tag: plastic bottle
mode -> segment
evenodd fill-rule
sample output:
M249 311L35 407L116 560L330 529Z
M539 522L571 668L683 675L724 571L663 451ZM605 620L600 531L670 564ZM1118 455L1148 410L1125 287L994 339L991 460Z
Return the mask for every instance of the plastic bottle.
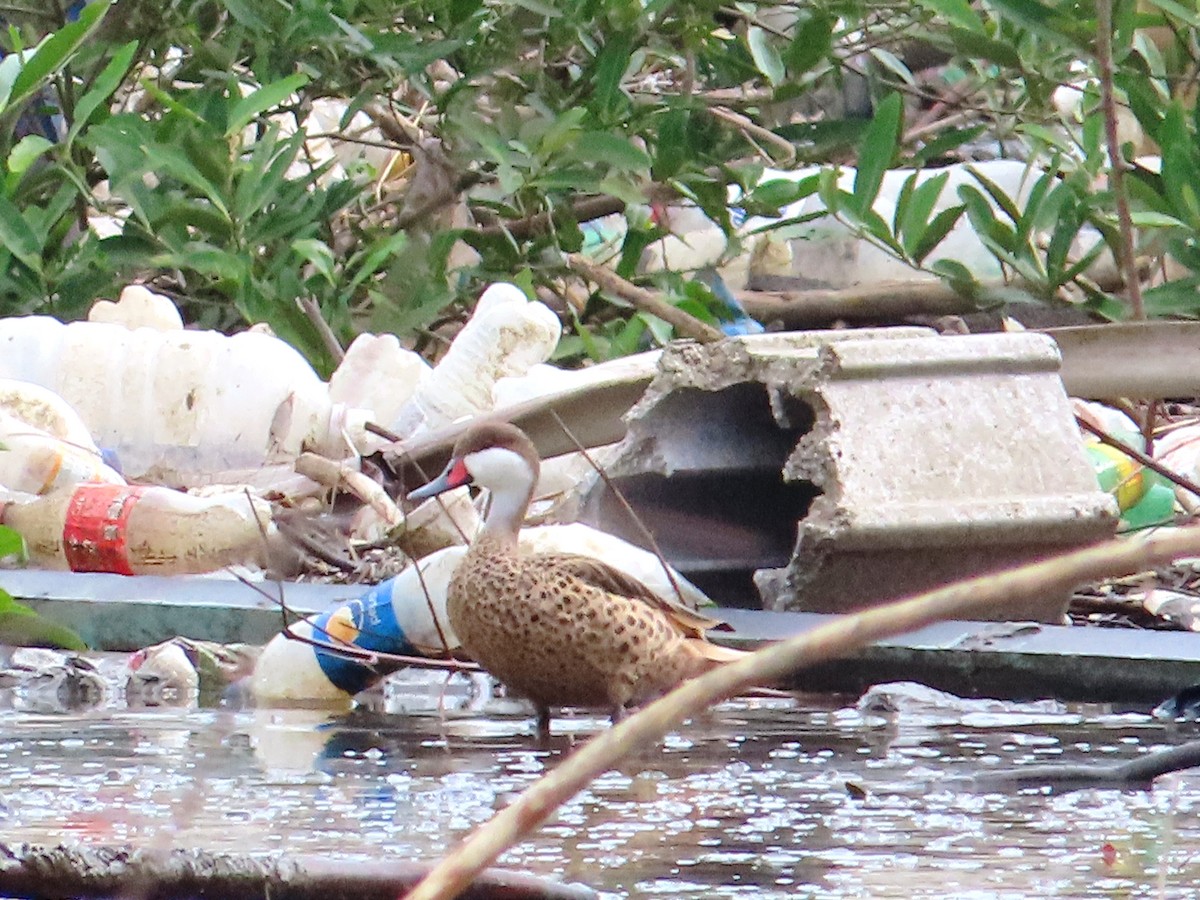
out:
M64 400L51 390L30 382L13 379L0 379L0 408L24 422L56 438L99 453L91 433L76 411Z
M100 322L63 323L41 315L0 319L0 376L29 381L55 391L77 411L99 445L115 451L122 470L130 479L182 486L211 483L215 472L257 468L272 460L290 460L305 448L336 456L348 453L343 432L358 440L371 413L332 403L327 386L294 348L273 336L248 331L231 336L212 331L161 330Z
M334 645L346 644L356 649L408 656L443 656L446 648L455 649L459 641L450 628L445 608L448 581L468 548L456 545L436 552L422 559L417 566L410 565L398 575L376 585L355 598L290 626L301 641L280 633L268 643L257 661L250 687L256 702L323 702L340 704L404 665L384 660L370 664L316 647L307 640Z
M12 491L33 494L44 494L71 487L82 482L100 482L122 485L126 482L121 475L103 462L100 452L93 446L83 446L65 441L37 428L6 412L0 411L0 467L0 486Z
M84 484L41 497L11 495L3 500L0 521L23 535L31 561L35 566L84 572L105 572L121 574L192 574L209 572L231 565L266 566L276 535L269 504L240 490L201 498L163 487L104 484Z
M1118 531L1125 532L1173 522L1174 517L1174 492L1167 480L1157 473L1142 466L1119 450L1096 441L1088 441L1087 446L1101 489L1113 495L1121 513ZM1145 443L1140 435L1129 432L1115 432L1113 436L1141 450Z
M375 421L382 423L393 422L413 396L422 382L429 377L432 368L420 355L401 347L398 338L391 334L360 334L348 347L341 362L330 378L328 389L331 402L347 407L373 410Z
M407 438L423 427L432 429L494 408L493 387L499 378L524 374L534 364L545 362L553 352L561 335L561 323L555 313L539 301L529 301L519 287L507 283L499 283L490 286L482 295L471 318L455 338L445 356L419 385L413 398L400 412L389 428Z

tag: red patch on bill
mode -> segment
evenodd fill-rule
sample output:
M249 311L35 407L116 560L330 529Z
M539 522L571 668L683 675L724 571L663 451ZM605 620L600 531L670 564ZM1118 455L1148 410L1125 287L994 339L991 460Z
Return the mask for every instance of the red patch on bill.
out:
M455 461L449 473L448 482L452 487L457 487L469 483L472 477L466 467L464 461L460 459Z

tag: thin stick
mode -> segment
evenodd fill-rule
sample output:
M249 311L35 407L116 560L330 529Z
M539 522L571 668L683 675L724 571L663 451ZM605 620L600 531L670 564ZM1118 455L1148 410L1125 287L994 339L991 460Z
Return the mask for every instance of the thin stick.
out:
M625 201L607 195L580 198L568 206L562 206L552 212L543 212L521 219L509 220L479 227L477 233L484 236L499 237L507 234L518 240L535 237L553 232L555 228L570 220L582 223L625 211Z
M331 488L343 486L379 514L391 530L405 523L405 517L393 500L378 483L362 472L351 467L315 453L304 452L295 460L294 467L296 472Z
M549 412L564 434L584 457L629 516L631 520L646 540L660 563L679 601L686 605L683 593L672 570L653 535L646 526L620 490L615 485L601 466L597 465L583 445L569 428L556 410L550 408Z
M1097 28L1096 55L1108 155L1110 160L1110 178L1117 209L1120 239L1119 244L1119 265L1126 284L1133 318L1140 321L1146 317L1140 282L1135 267L1135 248L1131 216L1123 182L1125 164L1119 144L1117 114L1114 90L1112 0L1096 0Z
M302 310L313 325L324 345L336 363L343 361L345 354L344 350L329 324L325 319L316 301L312 297L304 296L298 299Z
M1200 486L1190 479L1178 473L1134 447L1108 434L1083 418L1077 417L1076 420L1079 427L1093 435L1102 443L1115 449L1128 456L1143 466L1155 472L1180 487L1200 498Z
M1199 526L1160 531L1142 540L1111 541L1000 573L977 577L908 599L849 615L715 669L688 682L616 726L596 736L535 783L440 862L407 897L411 900L443 900L460 894L485 867L548 819L556 809L601 773L610 769L634 752L651 745L686 718L753 685L769 685L783 681L801 668L840 657L872 642L909 632L947 619L962 618L980 610L1028 600L1090 580L1124 574L1200 552Z
M623 278L610 269L595 264L578 254L569 254L567 258L568 267L606 291L610 292L628 301L641 311L658 317L674 327L681 336L693 339L701 343L710 343L718 341L724 337L720 330L700 320L667 302L656 292L638 286Z
M770 130L755 123L748 117L723 106L706 107L710 115L739 129L748 140L753 135L781 151L782 155L779 159L764 152L768 162L775 164L782 168L791 168L796 160L796 149L792 142Z

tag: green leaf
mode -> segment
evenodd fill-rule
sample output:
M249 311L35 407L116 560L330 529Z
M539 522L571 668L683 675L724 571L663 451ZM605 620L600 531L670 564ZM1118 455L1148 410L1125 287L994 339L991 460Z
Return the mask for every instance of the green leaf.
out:
M814 12L796 28L792 42L784 53L784 61L792 77L808 72L829 55L832 49L832 39L836 18L826 12Z
M0 112L6 108L14 84L21 71L21 56L16 53L11 53L0 60Z
M238 281L246 277L248 266L247 258L201 241L192 241L177 251L152 257L151 261L156 265L166 268L176 268L189 269L203 275L209 276L222 281Z
M967 0L918 0L920 5L942 16L949 22L967 31L983 34L985 30L981 19Z
M9 172L14 175L23 174L32 165L34 161L53 146L52 142L40 135L30 134L22 138L11 150L7 162L7 167Z
M820 177L814 174L799 180L785 179L771 179L758 184L745 199L745 205L772 210L778 210L802 200L816 192Z
M6 591L0 588L0 643L16 646L27 646L50 647L73 651L83 651L88 649L86 643L72 630L46 619L17 601Z
M1021 57L1013 44L955 26L947 28L948 39L958 53L996 63L1007 68L1020 69L1022 64Z
M65 143L69 147L73 144L81 129L90 122L97 110L110 99L132 64L133 59L138 47L138 43L135 39L120 47L106 66L95 79L90 89L77 102L73 110L73 117Z
M1022 217L1021 212L1015 201L1001 188L994 182L989 179L977 168L968 165L968 171L984 188L993 201L1009 218L1015 224L1019 224Z
M867 129L859 146L858 167L852 192L854 209L860 217L875 203L884 175L895 157L901 128L903 108L901 94L891 93L877 107L875 117Z
M747 32L747 39L752 59L760 72L772 86L780 84L784 79L786 73L783 61L778 51L772 43L768 34L764 29L758 26L751 26Z
M99 24L109 8L109 0L96 0L84 5L77 20L66 25L44 40L24 63L12 86L7 105L11 107L31 96L53 75L63 68Z
M14 557L22 562L27 561L27 547L23 536L12 527L0 525L0 558L7 558ZM7 452L9 448L0 444L0 452ZM0 594L3 594L2 588Z
M1176 217L1153 211L1142 210L1129 212L1132 223L1135 227L1144 228L1183 227L1184 223Z
M548 18L558 18L563 14L561 10L557 9L552 5L548 3L544 3L539 0L513 0L517 5Z
M43 266L42 257L42 246L33 229L20 210L12 202L5 198L0 198L0 243L23 264L36 273L41 274Z
M1146 290L1143 296L1145 311L1150 316L1182 315L1194 318L1200 317L1200 279L1195 276L1165 283Z
M309 77L303 73L290 76L263 86L250 94L234 103L230 110L225 136L230 137L239 133L254 119L260 114L277 106L309 82Z
M604 163L619 171L642 172L649 169L651 162L648 153L633 145L628 139L606 132L591 131L581 134L570 155L579 161Z
M595 102L594 109L601 115L608 116L621 105L623 98L621 84L634 49L634 41L628 35L617 35L610 38L597 56L592 68L593 95Z
M947 171L927 179L913 190L912 200L896 228L907 253L916 257L915 249L923 243L923 237L934 209L951 174Z
M315 239L299 239L292 242L292 249L313 266L315 270L331 284L336 284L334 268L335 264L334 254L330 247L322 241Z
M918 264L922 264L925 259L940 243L945 237L956 225L965 209L964 205L957 205L939 212L922 231L909 251L912 260Z

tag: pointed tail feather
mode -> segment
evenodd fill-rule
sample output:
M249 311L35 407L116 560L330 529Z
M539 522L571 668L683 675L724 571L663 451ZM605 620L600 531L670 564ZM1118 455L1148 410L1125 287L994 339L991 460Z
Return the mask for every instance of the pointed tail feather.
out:
M721 664L735 662L747 656L749 652L712 643L702 639L692 639L687 642L699 659L711 664ZM712 668L709 664L706 668Z

